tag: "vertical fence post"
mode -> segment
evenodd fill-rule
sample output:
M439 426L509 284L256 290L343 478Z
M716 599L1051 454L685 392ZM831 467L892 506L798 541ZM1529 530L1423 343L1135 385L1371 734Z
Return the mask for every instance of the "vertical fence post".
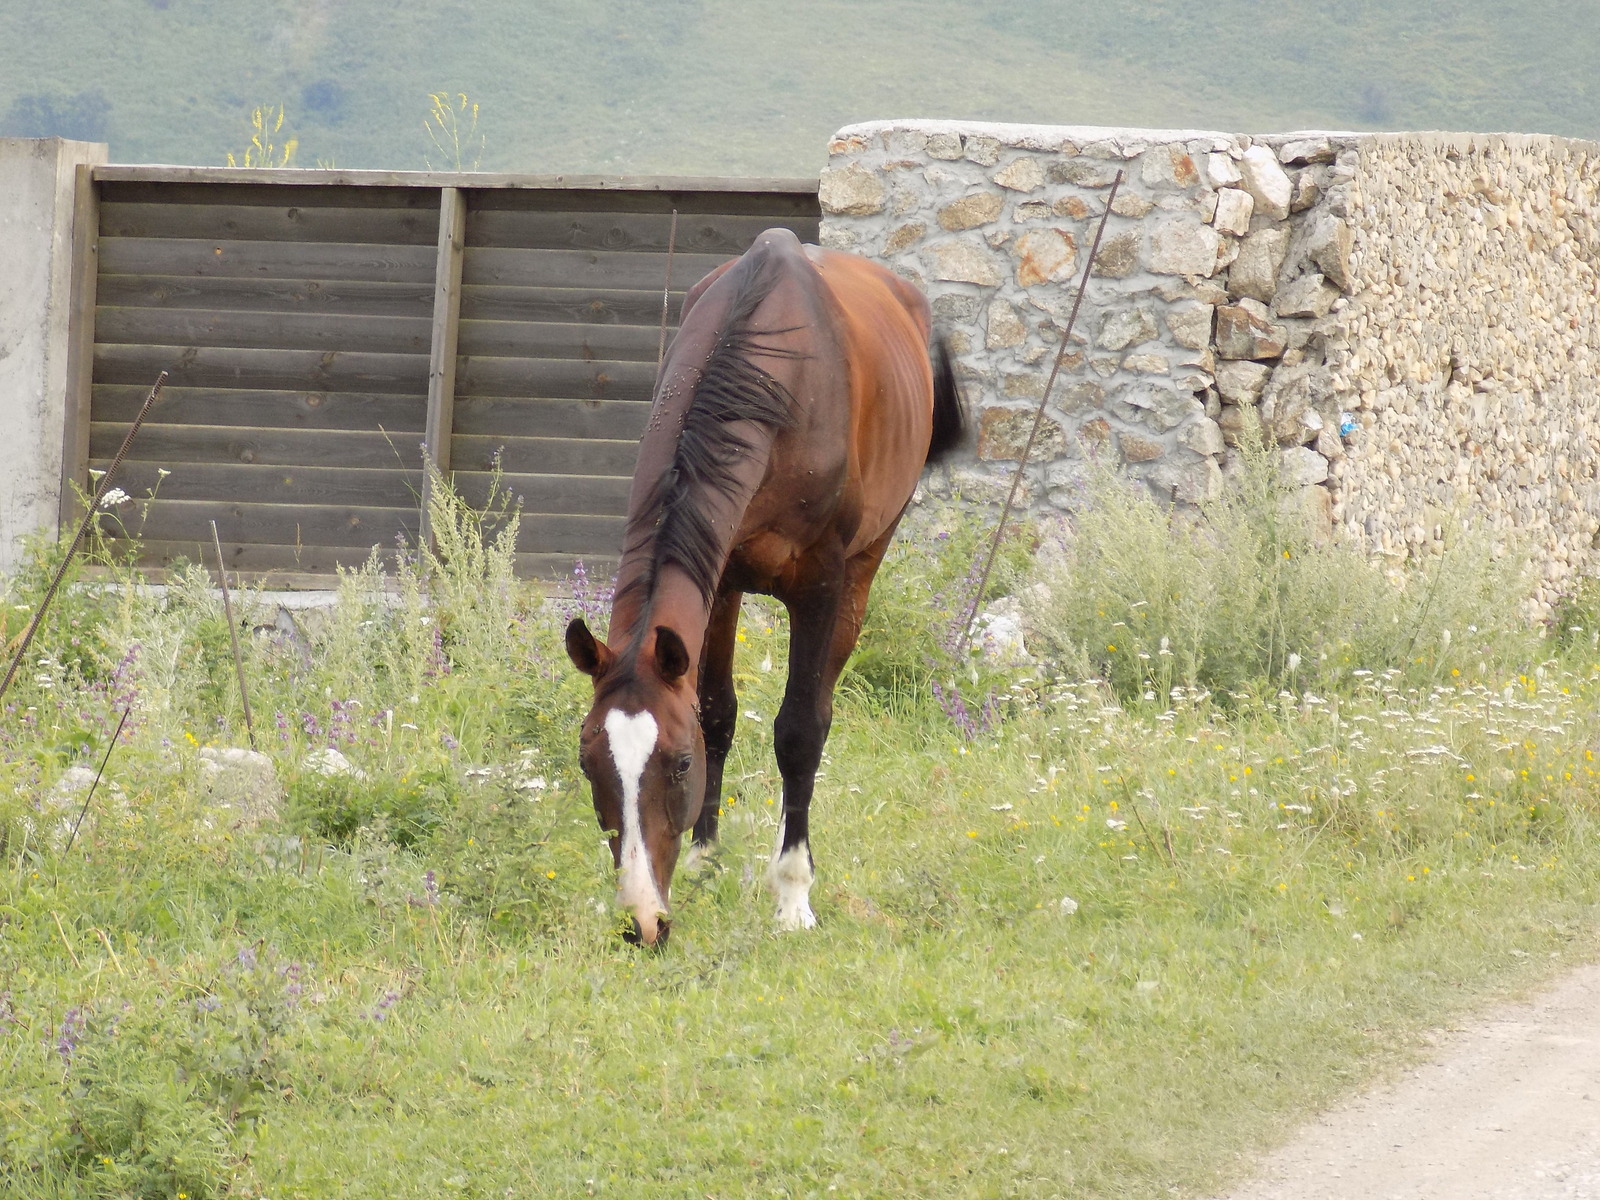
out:
M462 190L453 186L441 188L440 215L430 358L428 402L425 430L426 457L443 480L451 470L451 450L462 271L465 237L466 199ZM434 538L429 510L434 473L425 473L421 517L421 544L431 546Z
M76 167L72 245L72 288L68 326L68 344L61 491L59 503L60 529L70 529L83 518L83 508L74 489L75 485L92 494L94 490L88 475L99 241L99 195L91 164L81 164Z

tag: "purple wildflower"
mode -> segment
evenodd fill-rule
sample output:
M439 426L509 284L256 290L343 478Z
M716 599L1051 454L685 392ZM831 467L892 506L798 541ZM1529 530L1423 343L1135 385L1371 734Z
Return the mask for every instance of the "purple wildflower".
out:
M73 1054L82 1038L87 1026L87 1015L81 1007L72 1007L66 1011L56 1032L56 1050L65 1062L70 1062Z

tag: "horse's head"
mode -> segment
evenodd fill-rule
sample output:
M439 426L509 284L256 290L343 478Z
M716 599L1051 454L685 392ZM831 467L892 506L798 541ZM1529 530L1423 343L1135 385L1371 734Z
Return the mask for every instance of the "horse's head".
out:
M636 657L626 663L576 618L566 628L566 647L573 664L594 681L594 703L580 730L580 764L589 781L599 824L611 834L612 857L619 874L618 902L634 915L636 940L653 945L666 938L669 889L683 835L698 818L705 786L705 756L687 648L678 633L662 625L646 635Z

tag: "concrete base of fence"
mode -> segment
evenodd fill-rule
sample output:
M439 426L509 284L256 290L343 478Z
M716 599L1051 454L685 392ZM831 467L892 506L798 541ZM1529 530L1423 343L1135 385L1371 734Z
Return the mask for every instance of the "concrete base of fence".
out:
M76 167L106 161L107 145L52 139L0 139L0 573L16 567L24 537L56 531L59 511L68 369L72 271L72 233Z

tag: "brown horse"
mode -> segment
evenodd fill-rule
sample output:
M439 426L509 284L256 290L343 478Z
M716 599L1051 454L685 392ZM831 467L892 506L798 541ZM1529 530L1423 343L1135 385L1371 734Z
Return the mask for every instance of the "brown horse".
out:
M711 272L685 298L681 325L660 371L632 487L620 569L607 642L599 642L579 617L565 631L569 657L594 683L594 703L580 730L580 758L619 873L619 903L634 914L634 939L652 945L666 936L669 889L684 832L693 827L692 860L715 843L723 770L738 716L731 661L743 593L772 594L786 606L792 623L788 680L775 725L775 751L783 782L783 821L769 872L781 928L812 927L808 810L831 717L834 684L859 636L868 589L924 466L962 440L963 418L946 348L937 343L937 373L929 362L929 305L917 289L864 258L804 245L786 230L769 230L741 257Z

